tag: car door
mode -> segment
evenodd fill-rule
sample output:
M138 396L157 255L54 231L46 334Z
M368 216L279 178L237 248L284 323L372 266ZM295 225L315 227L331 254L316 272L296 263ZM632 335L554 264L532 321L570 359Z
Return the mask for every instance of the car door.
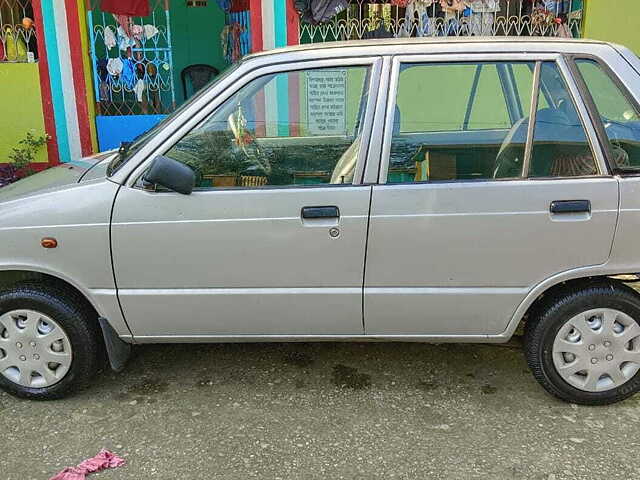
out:
M618 209L618 184L608 173L583 105L578 100L576 87L562 59L554 55L469 55L437 59L406 56L394 58L379 181L372 194L364 295L366 333L372 335L426 335L441 337L496 335L504 331L517 306L536 284L561 272L608 261Z
M197 187L191 195L146 188L139 182L122 188L115 201L112 228L114 270L123 312L136 338L141 341L182 340L235 336L362 335L362 287L366 234L371 187L361 184L361 174L367 151L374 105L380 66L380 59L363 58L295 63L254 71L238 80L233 93L181 139L162 146L157 152L190 166L197 173Z

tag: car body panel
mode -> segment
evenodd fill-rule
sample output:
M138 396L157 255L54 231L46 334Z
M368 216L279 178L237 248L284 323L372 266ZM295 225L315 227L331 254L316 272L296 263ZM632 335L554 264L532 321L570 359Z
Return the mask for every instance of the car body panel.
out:
M78 182L105 178L106 174L106 167L107 163L112 156L114 152L104 152L99 154L79 160L69 162L50 168L8 185L0 189L0 203L43 192L43 191L63 188Z
M608 259L617 218L618 200L618 183L614 178L435 183L375 186L372 198L365 285L365 332L373 334L498 334L505 329L517 306L534 286L549 277L572 268L606 263ZM554 218L549 211L551 201L586 197L592 202L592 213L587 216Z
M135 189L123 189L116 199L112 228L113 256L122 308L135 335L262 334L355 334L362 333L362 312L361 297L367 221L371 186L334 186L323 188L311 188L199 191L187 196L171 193L153 193ZM341 211L339 220L302 221L301 208L314 205L337 205ZM333 238L328 234L331 227L340 228L339 238Z
M52 189L25 192L0 205L0 242L7 246L0 257L0 270L34 270L54 275L76 286L125 340L145 342L167 341L346 340L466 341L500 342L508 340L530 305L547 289L569 279L640 271L640 259L634 251L640 218L640 179L610 176L590 121L586 120L587 132L603 175L597 178L444 184L384 185L386 154L383 140L389 124L394 57L417 57L472 56L556 59L566 77L568 73L563 55L595 56L611 67L639 101L638 60L623 48L596 41L516 38L468 39L385 39L297 47L252 55L176 115L107 180L103 178L111 151L84 174L70 176ZM141 190L137 182L154 157L200 122L241 85L263 73L283 71L294 63L303 68L343 65L374 64L375 95L371 95L365 130L371 139L361 153L354 186L196 192L191 196ZM548 213L551 200L590 198L593 208L589 217L556 222ZM338 224L305 225L300 216L302 206L339 204L341 215ZM61 246L48 252L38 245L42 236L56 236ZM587 116L574 82L568 82L583 120ZM328 229L336 225L340 230L339 238L329 238ZM118 291L124 313L134 332L129 330L118 304ZM621 207L618 220L618 187Z
M72 184L13 200L0 203L0 243L3 247L0 262L0 271L32 271L53 275L77 287L93 304L99 314L108 318L114 328L120 335L131 335L119 310L111 264L109 230L112 202L120 186L105 179ZM41 246L41 240L46 237L54 237L59 245L54 249L46 249Z

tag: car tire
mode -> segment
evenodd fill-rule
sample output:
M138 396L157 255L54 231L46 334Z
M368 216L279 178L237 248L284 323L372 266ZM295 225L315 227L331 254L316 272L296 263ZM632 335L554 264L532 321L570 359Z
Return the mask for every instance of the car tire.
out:
M525 353L528 365L537 381L551 394L565 401L585 405L604 405L619 402L631 396L640 390L640 364L629 360L640 360L640 297L634 290L618 282L602 282L562 291L543 300L525 324Z
M0 292L0 388L17 397L38 400L50 400L62 398L85 387L97 371L104 356L104 348L96 313L84 298L71 290L35 283L24 283Z

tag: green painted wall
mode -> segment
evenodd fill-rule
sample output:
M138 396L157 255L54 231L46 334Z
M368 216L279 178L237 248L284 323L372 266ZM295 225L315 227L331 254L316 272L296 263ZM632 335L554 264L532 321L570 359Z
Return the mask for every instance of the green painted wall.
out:
M38 66L36 63L0 63L0 163L8 162L8 155L20 140L24 138L27 132L31 131L37 136L45 134ZM43 148L37 154L37 162L47 162L47 150Z
M640 2L636 0L587 0L585 4L584 37L622 44L632 49L636 54L640 54L640 33L639 29L640 23Z
M194 64L207 64L215 67L221 72L229 66L223 56L221 41L221 32L225 25L225 14L215 1L209 1L206 7L187 7L187 1L171 2L171 22L173 50L174 78L176 89L176 99L178 104L183 103L183 90L180 73L186 66Z

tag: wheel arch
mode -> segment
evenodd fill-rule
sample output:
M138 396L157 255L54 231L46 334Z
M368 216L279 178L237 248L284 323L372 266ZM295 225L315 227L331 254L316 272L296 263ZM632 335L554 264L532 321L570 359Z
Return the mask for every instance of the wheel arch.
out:
M0 288L3 289L24 281L35 281L74 292L86 302L96 314L99 317L104 315L100 308L91 297L87 290L86 290L70 279L58 273L54 273L38 267L29 267L23 268L14 267L0 268Z
M530 316L542 305L544 301L552 296L560 295L563 291L574 290L581 287L606 282L612 284L625 284L636 281L637 277L635 272L609 272L605 271L597 272L590 269L582 269L574 271L566 272L550 278L534 287L517 308L505 331L501 335L506 342L517 332L521 330L521 328ZM631 289L638 297L640 300L640 294L637 290ZM628 278L632 276L635 279Z
M106 348L110 363L114 370L119 371L123 369L131 353L131 346L122 340L115 329L98 304L87 291L76 283L62 275L56 274L37 267L19 268L0 268L0 289L5 289L22 282L33 281L57 288L64 291L70 292L80 300L84 302L86 307L95 314L96 323L103 335L102 341Z

